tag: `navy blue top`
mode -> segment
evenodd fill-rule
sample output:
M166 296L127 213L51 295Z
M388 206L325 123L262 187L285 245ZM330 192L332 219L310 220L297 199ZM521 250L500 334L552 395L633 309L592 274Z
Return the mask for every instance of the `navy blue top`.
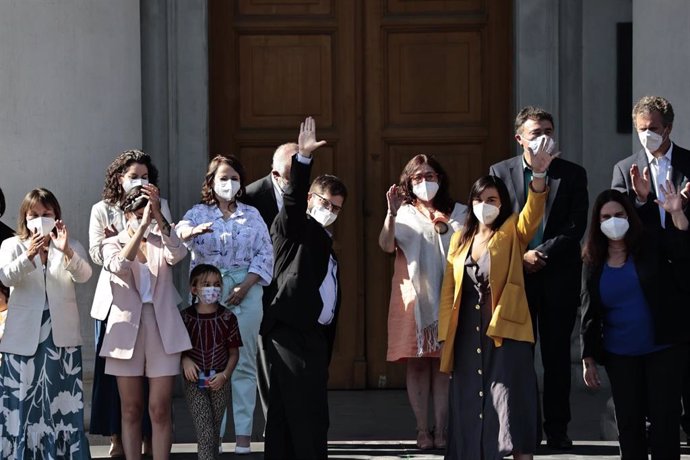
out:
M665 348L669 345L656 345L654 337L654 323L650 308L642 290L636 270L635 264L630 257L622 267L611 267L605 263L600 282L600 294L604 311L603 343L605 351L616 354L631 356L643 355Z

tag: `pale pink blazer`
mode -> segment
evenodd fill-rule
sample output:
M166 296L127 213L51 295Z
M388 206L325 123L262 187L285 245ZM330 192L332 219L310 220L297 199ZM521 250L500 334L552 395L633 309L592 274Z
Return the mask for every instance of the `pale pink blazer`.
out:
M156 320L162 339L165 352L169 354L179 353L191 348L191 343L177 306L179 302L179 296L173 284L173 275L172 266L183 259L188 251L172 229L169 237L151 231L146 242L148 258L146 265L136 261L129 261L120 256L120 251L130 238L126 230L113 237L103 240L102 250L104 267L111 274L110 279L113 299L100 356L121 359L131 359L135 345L142 311L142 302L134 279L139 276L140 270L150 270L152 274L153 304Z

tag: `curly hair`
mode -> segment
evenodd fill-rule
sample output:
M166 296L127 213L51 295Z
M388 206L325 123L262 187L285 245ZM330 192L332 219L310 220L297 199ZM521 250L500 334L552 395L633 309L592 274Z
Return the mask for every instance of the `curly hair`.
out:
M658 112L662 117L663 126L666 127L673 123L674 119L674 112L671 103L665 98L658 96L643 96L634 106L632 112L632 117L633 127L636 128L636 119L637 115L642 114L648 115L654 112Z
M146 166L148 173L148 182L156 186L158 183L158 170L153 164L150 156L139 150L126 150L119 155L108 167L105 174L105 183L102 195L104 201L108 204L117 207L124 197L124 191L119 181L120 176L124 174L133 163L138 163Z
M404 202L408 204L413 204L417 198L412 191L412 177L421 165L428 164L438 176L438 181L439 189L432 201L432 203L436 210L440 211L446 214L452 213L455 204L453 200L450 196L448 176L444 169L438 160L430 155L422 154L418 154L411 159L405 166L400 177L399 186L404 194Z
M238 158L233 155L227 154L229 155L217 155L210 161L204 181L202 186L200 203L205 204L210 206L214 205L218 205L218 201L213 190L214 178L219 167L224 164L228 165L236 171L240 178L240 189L235 196L235 198L241 197L245 192L245 170Z

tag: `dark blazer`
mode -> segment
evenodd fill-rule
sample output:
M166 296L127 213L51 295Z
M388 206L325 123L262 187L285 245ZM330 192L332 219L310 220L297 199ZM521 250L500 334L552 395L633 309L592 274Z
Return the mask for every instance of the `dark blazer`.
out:
M670 225L666 229L649 225L651 219L659 218L657 208L644 206L637 209L645 229L635 257L635 267L644 296L651 310L654 323L655 343L660 344L671 344L690 341L690 309L687 304L690 293L690 232L681 231ZM581 294L582 316L581 330L582 358L592 357L602 365L605 360L602 337L604 314L600 293L600 283L603 267L593 267L584 263L582 273L582 290Z
M548 277L548 289L561 290L576 305L580 289L581 259L580 241L587 227L588 205L587 178L585 169L576 164L556 157L552 162L548 171L548 184L549 190L544 217L545 223L542 244L535 249L547 255L547 264L539 273ZM505 183L511 196L511 204L514 212L520 212L526 202L524 178L523 158L521 154L491 166L489 173L502 179Z
M258 209L269 230L278 212L278 208L275 196L271 174L266 176L249 184L246 188L244 196L239 198L241 201Z
M307 196L310 185L311 164L307 165L300 163L295 155L292 160L290 184L285 190L283 207L274 220L271 229L274 251L274 271L277 288L276 294L270 305L265 309L261 329L262 336L266 337L276 325L281 324L302 331L310 331L321 327L318 321L323 305L319 289L327 273L330 256L333 255L331 235L307 213ZM340 303L340 284L339 280L335 315L331 324L325 327L329 348L329 357L332 349Z
M633 164L637 164L641 175L649 163L645 151L642 149L635 153L620 161L614 166L612 176L611 188L618 190L629 195L634 201L635 197L630 177L630 169ZM687 150L673 143L671 163L673 170L673 183L676 188L680 188L684 186L690 176L690 151ZM657 197L655 191L655 186L652 186L646 205L656 207L654 201ZM650 224L660 228L661 224L660 216L657 214L650 223ZM671 217L667 214L666 219L667 223L671 221ZM650 176L653 183L653 179L650 172Z
M257 208L268 228L270 230L273 222L278 212L278 208L275 196L271 174L268 175L250 184L246 188L245 193L239 200L256 208ZM276 279L274 277L271 283L263 289L262 302L265 310L271 304L276 292Z
M2 222L0 222L0 243L6 239L13 237L15 234L13 230Z

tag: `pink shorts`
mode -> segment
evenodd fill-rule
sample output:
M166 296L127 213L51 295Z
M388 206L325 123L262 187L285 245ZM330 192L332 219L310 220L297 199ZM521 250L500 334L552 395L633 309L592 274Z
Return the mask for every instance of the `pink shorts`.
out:
M119 376L145 376L150 378L179 375L180 371L181 353L166 354L156 320L153 305L147 302L142 308L139 328L131 359L121 359L106 357L105 374Z

